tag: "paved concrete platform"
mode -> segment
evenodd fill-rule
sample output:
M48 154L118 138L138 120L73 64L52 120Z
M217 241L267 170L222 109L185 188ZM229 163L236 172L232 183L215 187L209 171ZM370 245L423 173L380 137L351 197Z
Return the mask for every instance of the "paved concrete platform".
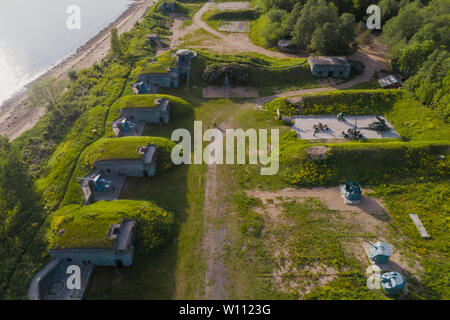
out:
M401 137L395 130L393 126L387 120L386 123L391 130L380 132L368 129L370 123L377 120L375 115L372 116L345 116L345 120L341 122L336 119L336 116L297 116L293 117L294 124L291 128L297 131L297 136L302 139L310 140L319 139L329 140L334 139L343 139L342 131L346 131L349 129L354 127L356 118L357 122L357 128L365 138L370 139L399 138ZM329 128L326 132L320 131L314 135L313 126L318 124L321 123L328 126Z
M142 134L145 128L146 124L146 122L144 121L140 121L136 123L136 127L132 128L131 129L130 131L126 132L122 131L119 125L113 124L112 125L112 130L113 130L116 137L138 136L142 136Z
M220 21L219 31L226 32L248 33L250 29L250 23L247 21Z
M90 264L78 262L70 262L64 261L59 264L47 277L44 281L42 293L42 300L81 300L87 288L92 271L94 266ZM67 269L71 265L78 265L81 270L81 289L78 290L74 289L68 289L66 284L69 274L66 273Z
M101 201L109 201L118 199L125 185L126 181L126 176L111 175L103 174L102 172L102 177L103 179L112 181L112 188L107 188L103 191L102 192L98 192L94 191L94 202Z

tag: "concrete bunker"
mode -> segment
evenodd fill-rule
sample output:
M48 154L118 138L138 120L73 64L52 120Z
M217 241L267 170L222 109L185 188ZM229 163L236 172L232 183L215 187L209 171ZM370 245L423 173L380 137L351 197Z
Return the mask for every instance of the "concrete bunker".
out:
M159 60L154 62L148 63L142 66L139 75L139 81L133 84L132 87L133 91L137 94L154 94L159 92L159 88L178 88L181 79L186 79L186 83L189 84L189 76L192 58L196 57L197 53L195 51L187 49L181 49L176 52L176 57L169 55L163 57L159 57Z
M153 105L143 106L135 106L131 105L120 110L121 117L112 122L111 124L115 137L136 136L141 136L147 123L155 123L168 124L170 121L171 104L169 99L165 98L159 98L154 100Z
M98 237L105 239L100 244L93 239L76 234L78 237L83 239L83 244L81 247L77 242L63 241L55 247L50 247L49 254L54 259L50 262L34 276L28 290L28 300L81 300L87 288L94 266L111 266L122 267L129 266L133 263L135 235L136 229L136 221L125 218L121 222L109 225L96 225ZM72 289L68 287L67 283L71 274L68 269L74 266L80 269L81 285L79 288ZM68 234L64 229L59 231L55 237L63 237L72 238L74 234ZM71 229L68 224L74 223L70 221L66 223L65 227Z
M90 174L83 178L78 178L82 180L81 184L84 200L84 205L94 202L106 200L106 201L118 199L125 185L127 177L143 177L148 178L154 176L156 173L157 146L150 144L138 148L135 153L130 153L122 158L114 157L110 159L103 159L98 161L94 161L94 170Z
M308 61L310 65L312 74L317 77L345 78L347 78L350 74L351 69L351 65L345 57L328 57L309 57Z

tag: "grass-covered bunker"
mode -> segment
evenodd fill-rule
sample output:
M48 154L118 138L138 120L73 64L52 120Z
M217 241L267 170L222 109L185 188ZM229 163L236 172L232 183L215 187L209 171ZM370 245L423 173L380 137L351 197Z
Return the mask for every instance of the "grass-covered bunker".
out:
M191 59L196 56L196 52L188 49L181 49L176 52L176 56L171 53L165 54L159 57L157 61L148 63L144 63L139 66L139 81L132 85L133 91L137 94L157 93L160 87L165 88L178 88L181 79L185 77L188 82L191 63Z
M163 138L139 137L125 137L118 139L101 139L89 147L83 154L81 160L81 164L84 172L89 171L84 175L78 178L82 179L81 186L83 193L84 203L87 204L93 201L112 200L119 198L121 192L126 182L126 177L143 177L147 178L155 175L157 171L159 152L162 151L162 159L165 159L163 167L168 167L170 152L173 142Z
M171 108L171 101L166 98L157 98L153 95L134 95L122 97L117 103L117 107L120 108L120 117L112 122L112 128L116 137L131 136L141 135L144 130L147 123L159 123L168 124L170 120Z
M101 202L88 206L69 205L61 208L50 217L50 226L46 234L50 257L55 258L36 274L28 290L28 297L32 300L78 300L82 298L87 286L94 266L115 266L119 267L130 266L133 262L135 241L145 250L150 250L159 246L169 239L174 225L174 215L147 201L137 201L119 200L112 202ZM81 280L80 288L68 288L67 283L74 267L79 267Z

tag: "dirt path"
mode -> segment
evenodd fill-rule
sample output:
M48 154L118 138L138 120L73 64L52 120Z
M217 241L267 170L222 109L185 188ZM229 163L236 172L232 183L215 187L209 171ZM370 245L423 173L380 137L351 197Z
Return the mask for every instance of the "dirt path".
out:
M226 269L222 257L224 253L223 245L226 238L227 230L223 224L217 223L225 216L226 212L220 202L220 188L218 180L218 165L213 164L208 166L206 176L204 210L204 234L202 240L202 246L204 254L206 266L205 279L205 299L223 300L228 298L226 287Z
M223 165L210 164L207 169L205 187L204 214L204 225L202 241L202 246L205 259L206 268L205 277L205 299L223 300L228 299L227 287L228 283L227 276L228 273L223 260L224 250L224 245L228 233L226 219L228 211L225 203L226 192L225 187L219 180L223 176L226 169ZM218 124L221 132L231 127L230 123Z
M299 57L294 55L268 50L252 43L247 34L237 33L226 34L219 32L208 26L208 24L201 19L202 16L206 11L215 9L218 6L213 2L209 2L204 5L195 15L193 18L193 25L197 28L201 28L221 39L221 41L208 48L210 50L222 53L251 52L259 53L271 57L279 58L292 57Z
M277 98L297 96L305 94L325 92L337 90L348 89L358 84L371 80L375 73L380 71L389 69L389 60L385 58L388 48L380 44L373 38L369 46L365 46L359 49L354 55L347 57L351 60L356 60L362 62L365 66L364 72L353 79L345 83L332 86L309 89L301 89L283 92L274 95L252 100L256 108L261 108L264 104Z
M140 21L148 9L153 5L156 0L138 0L114 22L108 27L77 50L78 52L48 72L42 77L53 77L59 79L66 77L67 71L71 69L79 70L91 66L95 63L100 61L108 54L110 46L110 28L117 27L119 34L132 29L136 22ZM23 133L34 126L45 113L45 108L42 106L36 106L32 108L28 108L26 104L28 100L27 91L23 91L10 100L5 102L1 107L0 126L0 134L6 134L10 140L13 140Z

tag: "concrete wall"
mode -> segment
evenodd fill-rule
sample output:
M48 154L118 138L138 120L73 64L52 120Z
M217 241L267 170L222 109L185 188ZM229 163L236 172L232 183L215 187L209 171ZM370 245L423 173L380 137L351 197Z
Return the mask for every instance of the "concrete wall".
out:
M168 124L170 120L170 109L166 112L161 112L159 108L128 108L121 110L121 115L136 122L143 120L148 123L160 123L162 118L164 124Z
M179 79L178 72L176 71L171 71L173 72L158 74L160 73L148 74L143 74L139 75L139 80L145 82L147 86L156 86L168 88L178 88L179 84Z
M341 78L345 78L349 76L351 68L351 65L314 65L312 72L313 75L319 77L326 77Z
M145 177L145 173L146 171L149 177L154 176L156 172L156 162L154 161L150 164L145 166L142 160L113 160L109 161L99 161L94 164L95 168L99 170L104 170L106 175L123 175L134 177Z
M53 250L49 250L50 257L57 258L67 261L68 258L75 262L84 262L86 263L91 262L91 264L99 266L117 266L116 261L119 260L122 262L123 266L128 266L132 265L134 252L134 245L131 245L130 249L126 252L117 252L112 249L71 249Z

